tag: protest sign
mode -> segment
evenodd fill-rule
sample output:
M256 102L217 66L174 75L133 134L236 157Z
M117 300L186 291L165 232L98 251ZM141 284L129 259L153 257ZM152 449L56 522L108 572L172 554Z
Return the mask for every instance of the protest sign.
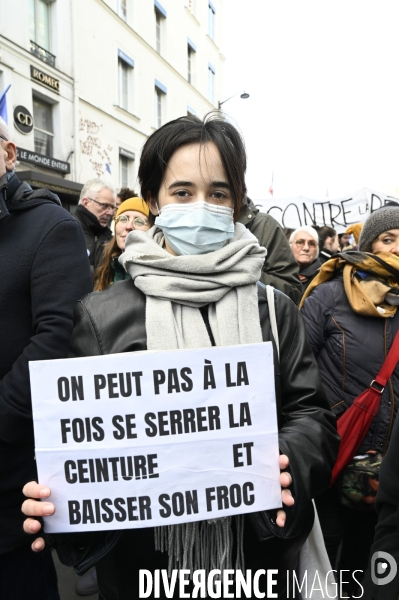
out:
M179 351L131 353L83 358L30 362L30 370L36 453L39 482L51 487L56 514L46 519L46 531L53 532L117 529L169 525L281 507L272 343L267 343Z
M261 206L261 210L271 215L285 228L296 229L302 225L319 226L328 226L333 228L339 233L344 233L349 225L365 221L370 214L388 202L394 201L399 203L399 199L363 188L356 195L350 195L334 200L327 198L323 200L313 200L302 196L291 198L257 201L257 205Z

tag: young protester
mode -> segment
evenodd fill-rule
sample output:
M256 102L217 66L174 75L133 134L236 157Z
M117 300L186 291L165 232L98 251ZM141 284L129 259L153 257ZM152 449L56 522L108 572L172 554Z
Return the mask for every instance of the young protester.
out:
M131 351L184 349L253 343L273 340L265 287L258 283L265 255L254 236L237 220L246 191L245 182L246 157L243 141L235 128L219 116L210 115L203 121L191 115L168 123L152 134L143 147L139 171L142 197L148 202L154 226L147 232L137 231L128 237L120 261L132 278L113 285L103 292L89 294L78 305L75 315L75 328L71 343L71 357L91 356ZM294 304L282 293L274 291L280 355L274 342L275 381L279 437L282 496L283 509L245 515L243 539L232 518L227 521L238 540L242 539L246 570L277 569L278 593L281 598L287 598L287 570L296 569L299 552L313 525L312 498L327 488L338 445L334 416L328 409L315 361L307 341L302 320ZM140 569L167 569L169 555L155 551L153 528L102 533L53 536L61 558L81 571L96 563L101 596L106 600L138 598ZM22 507L26 515L37 516L53 513L56 508L51 502L39 503L30 499ZM24 487L28 498L49 498L50 490L34 482ZM181 535L183 525L170 527L170 534L181 540L176 552L187 550ZM37 534L41 525L33 519L27 519L24 531ZM228 549L218 536L216 546L223 556ZM43 548L44 540L38 537L31 546L37 551ZM201 566L211 548L196 557ZM261 577L260 590L266 592L266 577ZM202 520L201 532L214 525ZM184 530L188 536L192 530L188 524ZM235 540L235 552L241 552ZM175 558L171 548L170 561Z
M319 238L319 244L320 250L319 255L319 259L322 264L327 261L340 251L339 241L337 232L333 228L326 226L322 226L317 231Z
M339 242L341 250L342 251L346 250L347 248L350 244L350 234L347 232L343 233L338 234Z
M124 201L138 196L134 191L126 187L120 189L116 196L115 207L116 211ZM111 230L113 235L115 235L115 220L111 216L108 225Z
M104 248L101 262L94 276L94 291L101 291L105 289L110 285L115 282L130 278L129 274L122 266L118 260L125 248L125 241L128 233L135 230L142 231L148 231L150 224L148 220L149 212L149 206L139 197L133 197L126 200L120 204L114 219L115 229L115 235Z
M359 251L347 251L324 264L304 295L301 312L305 320L307 335L317 360L324 386L332 410L339 418L376 377L385 360L399 327L399 206L378 209L365 221L359 240ZM360 502L356 511L355 503L351 506L351 497L362 499L362 494L356 491L355 484L346 501L339 482L315 500L332 568L336 567L339 546L342 542L339 569L366 571L377 516L374 510L366 512L368 503L372 502L372 488L365 494L365 502ZM379 409L363 441L352 456L362 456L366 459L369 452L384 455L387 449L399 401L399 365L381 393ZM359 590L346 590L356 597ZM372 463L378 459L371 454Z

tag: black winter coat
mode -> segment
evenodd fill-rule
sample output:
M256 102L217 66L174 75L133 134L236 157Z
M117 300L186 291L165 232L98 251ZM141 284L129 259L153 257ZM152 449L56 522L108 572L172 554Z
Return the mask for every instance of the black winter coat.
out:
M88 210L82 205L79 204L77 207L73 216L79 223L82 229L85 238L89 259L90 267L93 274L94 272L101 262L104 246L113 236L112 232L109 227L105 226L106 227L101 226L95 215Z
M317 361L330 406L335 414L339 416L351 405L354 399L368 387L379 371L390 348L399 326L399 312L389 319L363 316L355 313L348 302L344 288L342 274L337 277L316 287L305 301L302 311L308 337ZM371 449L385 452L387 447L399 400L399 366L397 366L382 395L379 410L362 445L358 448L361 453Z
M379 514L378 523L376 527L374 543L371 549L371 556L378 552L389 553L394 560L399 565L399 482L398 467L399 445L399 419L396 420L388 450L381 465L376 503L376 507ZM384 576L376 578L381 582L379 586L373 580L372 595L372 600L397 600L399 596L399 575L397 571L392 581L388 581L393 571L388 571L379 574ZM372 573L375 572L375 562L372 566ZM385 555L382 560L376 562L385 562ZM384 579L384 585L380 585Z
M28 481L37 480L35 460L28 361L67 357L73 324L73 310L78 300L91 289L92 284L83 234L77 222L61 207L58 197L46 190L34 190L26 183L21 183L15 174L7 184L7 176L0 178L0 260L1 264L0 299L0 555L33 541L22 529L23 517L21 507L23 501L22 488Z
M261 271L260 281L266 285L270 285L286 294L289 297L297 304L299 304L303 292L301 283L299 277L299 269L290 247L282 229L278 222L271 216L260 211L251 200L247 197L241 209L238 221L243 224L257 239L260 245L267 249L267 254Z
M293 303L281 292L275 291L276 313L279 334L280 362L275 351L275 378L280 451L289 457L293 482L291 488L296 503L287 510L287 524L282 530L273 523L274 514L256 513L249 515L259 538L265 540L274 536L292 539L309 532L313 522L312 498L327 488L338 447L338 438L333 414L329 411L315 361L307 341L302 319ZM75 312L75 327L71 342L71 357L89 356L146 350L145 307L145 296L134 285L133 281L129 280L116 283L104 291L91 293L79 302ZM61 561L74 565L78 572L84 572L117 542L120 532L106 534L72 534L57 536ZM272 340L265 286L259 282L258 289L260 318L264 341Z
M319 258L316 258L313 262L305 267L299 271L299 276L302 286L302 296L317 273L322 264Z

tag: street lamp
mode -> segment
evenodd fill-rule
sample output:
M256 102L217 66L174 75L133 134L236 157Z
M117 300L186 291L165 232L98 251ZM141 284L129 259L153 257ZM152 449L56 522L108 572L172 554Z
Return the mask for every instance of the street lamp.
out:
M218 109L220 110L222 105L226 102L235 97L240 93L236 93L227 99L223 101L222 102L218 101ZM250 97L250 95L244 91L244 92L240 94L240 98L242 99L246 99Z

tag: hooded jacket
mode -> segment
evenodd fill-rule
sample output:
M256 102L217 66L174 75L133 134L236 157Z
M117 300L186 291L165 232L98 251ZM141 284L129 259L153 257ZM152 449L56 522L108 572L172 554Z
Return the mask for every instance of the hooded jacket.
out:
M246 226L259 241L260 245L267 249L267 253L261 275L260 281L266 285L270 285L286 294L289 297L298 305L303 292L299 276L298 266L294 258L291 250L283 231L277 221L269 215L261 212L249 198L246 198L239 217L238 221Z
M22 531L23 516L20 509L23 501L22 488L27 482L37 478L34 456L33 426L28 362L35 360L65 358L68 354L74 307L79 298L91 290L92 285L84 238L79 226L69 213L63 209L57 196L46 190L34 190L26 183L21 183L16 174L7 173L0 180L0 256L1 268L0 291L0 548L0 554L11 551L25 543L30 544L32 539Z
M275 381L280 452L288 455L293 482L291 488L296 504L286 509L287 521L283 530L274 524L275 511L249 514L249 518L259 539L264 541L277 536L293 542L293 553L299 550L297 539L305 540L313 524L312 498L327 488L339 443L334 417L328 409L315 361L307 341L303 321L294 304L282 292L274 291L279 341L280 359L274 346ZM75 326L71 342L71 357L97 356L123 352L145 351L147 347L145 320L146 299L144 294L136 288L132 280L117 282L104 291L91 293L78 303L75 313ZM79 574L86 571L118 542L121 532L108 532L55 535L57 550L62 562L74 566ZM259 314L264 342L273 340L270 324L265 285L258 283Z
M86 209L83 205L79 204L76 208L75 212L73 216L79 223L82 229L85 238L91 271L94 272L101 262L104 246L113 236L111 229L107 226L103 227L93 213Z

